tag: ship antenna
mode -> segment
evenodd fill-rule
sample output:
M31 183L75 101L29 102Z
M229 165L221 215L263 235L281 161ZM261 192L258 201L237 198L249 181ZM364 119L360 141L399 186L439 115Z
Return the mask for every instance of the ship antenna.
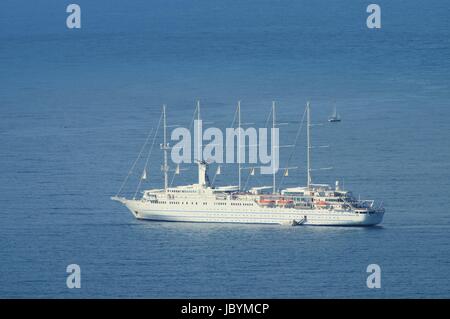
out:
M168 148L167 139L167 132L166 113L166 105L163 105L163 121L164 139L162 148L164 152L164 164L163 168L164 176L164 190L167 191L168 185L168 156L167 152L169 147Z
M272 130L275 130L276 121L275 108L275 101L272 101ZM276 176L275 169L273 169L273 194L275 194L276 188ZM275 147L273 139L271 142L271 156L273 157L275 153Z
M238 186L240 192L241 190L241 116L240 101L238 101L238 151L237 157L238 165Z
M310 142L310 129L311 125L310 120L310 104L308 100L306 107L307 109L307 187L309 191L310 187L310 186L312 182L311 177L311 170L310 163L311 159L310 154L311 147Z

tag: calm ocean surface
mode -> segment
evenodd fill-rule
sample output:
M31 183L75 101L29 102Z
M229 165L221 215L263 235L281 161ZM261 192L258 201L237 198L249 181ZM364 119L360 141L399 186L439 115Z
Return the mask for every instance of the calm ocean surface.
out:
M449 4L445 1L378 1L382 9L382 30L370 30L365 27L367 1L271 1L95 1L77 0L82 9L82 30L67 30L65 5L59 1L2 1L0 16L0 297L420 297L450 297L450 215L448 200L450 176L450 35ZM273 99L277 100L279 122L289 123L280 127L283 144L292 144L306 100L311 100L314 122L325 124L314 128L313 139L315 145L331 144L331 148L314 151L314 167L334 166L335 170L316 172L314 182L331 183L345 177L345 186L365 198L381 199L387 208L383 225L371 228L301 227L137 222L125 208L111 201L139 151L149 129L156 126L163 102L168 105L168 123L189 126L197 97L202 103L204 120L223 129L231 124L237 100L242 100L242 120L263 127ZM285 186L305 183L305 134L293 156L299 168L283 181ZM382 270L382 289L366 288L366 265L378 263ZM73 263L81 266L82 288L69 290L66 286L66 265ZM160 155L157 151L149 171L148 188L161 186ZM238 183L235 166L224 166L216 184ZM187 166L173 185L195 182L196 168ZM325 121L335 102L344 121L334 126ZM271 176L256 176L248 185L270 184ZM134 192L138 170L125 191ZM283 149L282 161L288 157L292 149Z

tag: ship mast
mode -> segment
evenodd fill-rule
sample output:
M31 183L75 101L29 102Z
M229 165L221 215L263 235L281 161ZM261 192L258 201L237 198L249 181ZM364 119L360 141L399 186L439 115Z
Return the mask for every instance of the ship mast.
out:
M275 101L273 101L272 104L272 132L274 132L276 123L275 106ZM276 173L274 168L273 170L272 176L273 182L273 194L275 194L276 188ZM271 142L271 156L273 157L275 153L275 147L273 139Z
M241 191L241 118L240 101L238 101L238 145L237 162L238 160L238 183L239 191Z
M201 120L200 102L201 101L197 100L197 133L196 131L197 137L197 142L196 140L197 148L197 160L199 164L203 161L202 152L202 147L201 124L200 126Z
M163 167L164 177L164 190L167 191L168 185L168 169L169 171L168 162L168 147L169 149L167 142L167 132L166 113L166 105L163 105L163 128L164 132L163 143L162 148L164 152L164 163Z
M311 146L310 141L310 126L311 128L310 119L310 105L308 100L306 107L307 113L307 187L309 191L310 187L310 186L312 182L311 177L311 173L310 160L311 162L310 153Z
M196 131L197 135L197 160L201 161L202 159L202 144L201 130L200 123L201 119L200 108L200 102L201 101L197 100L197 133Z
M207 185L206 182L206 165L208 165L204 161L202 157L202 144L201 127L200 123L201 123L200 101L198 99L197 102L197 128L196 133L195 133L197 137L196 144L196 148L195 153L197 153L197 158L196 158L198 166L198 182L199 186L203 187Z

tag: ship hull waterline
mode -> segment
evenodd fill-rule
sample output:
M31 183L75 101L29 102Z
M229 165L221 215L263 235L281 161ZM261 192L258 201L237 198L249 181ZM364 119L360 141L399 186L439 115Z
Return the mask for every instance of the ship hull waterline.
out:
M205 209L201 210L196 207L191 207L184 209L178 209L159 207L147 207L142 201L136 200L126 200L122 202L130 211L136 219L141 220L164 222L181 222L204 223L227 223L250 224L266 224L314 226L374 226L381 223L383 218L384 212L378 212L361 214L357 214L350 212L332 212L322 209L305 210L289 209L278 209L262 208L256 211L233 211L224 210L218 211L213 211Z

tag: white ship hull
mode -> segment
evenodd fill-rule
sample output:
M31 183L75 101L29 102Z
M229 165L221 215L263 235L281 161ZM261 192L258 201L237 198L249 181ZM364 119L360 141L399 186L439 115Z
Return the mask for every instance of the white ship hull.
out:
M360 214L353 212L332 211L321 209L312 209L304 210L276 208L269 208L261 207L248 209L247 211L240 210L234 211L227 209L218 210L204 209L197 207L181 207L177 208L160 205L149 204L144 201L136 200L123 200L123 202L132 213L135 218L143 220L175 222L192 222L215 223L231 223L296 225L294 224L307 225L336 226L371 226L381 223L384 213L379 212Z

